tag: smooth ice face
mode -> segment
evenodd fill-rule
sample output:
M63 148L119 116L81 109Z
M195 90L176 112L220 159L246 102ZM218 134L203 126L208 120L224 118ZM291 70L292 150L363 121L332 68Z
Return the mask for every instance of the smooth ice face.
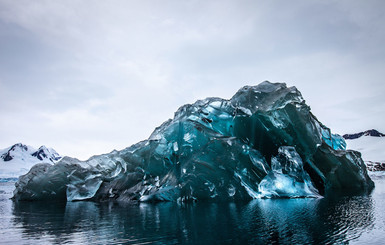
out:
M245 200L255 198L275 198L318 197L330 191L351 189L361 191L370 191L374 186L368 175L359 153L345 150L346 143L342 137L333 134L313 116L298 90L294 87L287 88L285 84L264 82L256 86L247 86L242 88L229 100L210 98L180 107L174 117L155 129L148 140L142 141L123 150L93 157L84 162L69 158L65 158L55 165L37 165L27 174L20 177L14 195L14 200L89 200L146 201Z

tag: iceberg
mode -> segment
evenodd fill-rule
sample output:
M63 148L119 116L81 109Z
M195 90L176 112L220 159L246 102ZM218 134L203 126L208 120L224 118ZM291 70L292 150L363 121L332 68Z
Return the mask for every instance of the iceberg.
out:
M45 164L37 164L25 175L21 176L16 184L13 200L42 200L75 201L85 200L100 201L106 200L147 202L152 201L167 201L184 202L202 200L225 201L246 200L260 198L278 198L321 197L330 192L341 191L353 191L368 192L375 186L368 174L359 152L346 149L346 143L341 136L334 134L313 115L301 94L295 87L288 87L283 83L271 83L266 81L256 86L244 86L231 99L209 98L182 106L176 112L173 119L170 119L154 130L148 139L122 150L92 157L86 161L65 157L55 165Z

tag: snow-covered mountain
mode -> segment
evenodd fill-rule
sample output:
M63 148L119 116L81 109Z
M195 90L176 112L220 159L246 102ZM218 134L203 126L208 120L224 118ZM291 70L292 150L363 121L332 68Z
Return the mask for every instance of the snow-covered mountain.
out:
M373 129L362 132L354 134L346 134L343 136L345 139L347 144L347 148L355 150L361 152L363 159L367 165L368 169L372 171L385 171L385 135Z
M32 166L38 163L55 163L62 158L54 149L42 146L37 149L31 146L26 145L19 143L12 146L2 150L0 150L0 178L14 178L27 173Z
M384 137L385 135L385 134L381 133L378 131L374 129L373 129L353 134L347 134L343 135L343 138L348 139L357 139L363 136L367 136L380 137Z

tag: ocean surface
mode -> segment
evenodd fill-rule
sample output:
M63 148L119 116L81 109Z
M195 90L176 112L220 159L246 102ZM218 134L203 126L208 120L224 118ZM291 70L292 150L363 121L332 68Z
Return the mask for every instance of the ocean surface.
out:
M37 202L25 202L15 203L9 199L14 188L14 182L0 182L0 244L332 244L384 244L385 238L385 173L378 173L372 177L376 185L374 191L369 195L351 195L327 197L318 199L292 199L258 200L236 203L219 203L199 202L191 204L164 203L150 204L131 204L76 202L61 204Z

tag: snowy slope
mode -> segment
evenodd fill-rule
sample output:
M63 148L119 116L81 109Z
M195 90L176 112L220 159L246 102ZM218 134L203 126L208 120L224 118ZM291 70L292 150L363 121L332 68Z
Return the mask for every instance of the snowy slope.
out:
M53 149L42 146L37 149L33 147L19 143L12 146L2 150L0 150L0 178L14 178L27 173L32 166L38 163L44 162L47 163L54 163L60 160L61 156Z
M373 171L385 171L385 134L380 133L376 130L372 129L373 130L369 130L355 134L347 134L343 136L345 138L347 145L347 149L352 149L361 152L363 160L364 160L367 166L368 170Z
M356 139L350 140L346 140L348 150L349 149L351 149L359 151L362 153L362 157L364 161L381 162L385 162L385 137L362 136L362 137Z

